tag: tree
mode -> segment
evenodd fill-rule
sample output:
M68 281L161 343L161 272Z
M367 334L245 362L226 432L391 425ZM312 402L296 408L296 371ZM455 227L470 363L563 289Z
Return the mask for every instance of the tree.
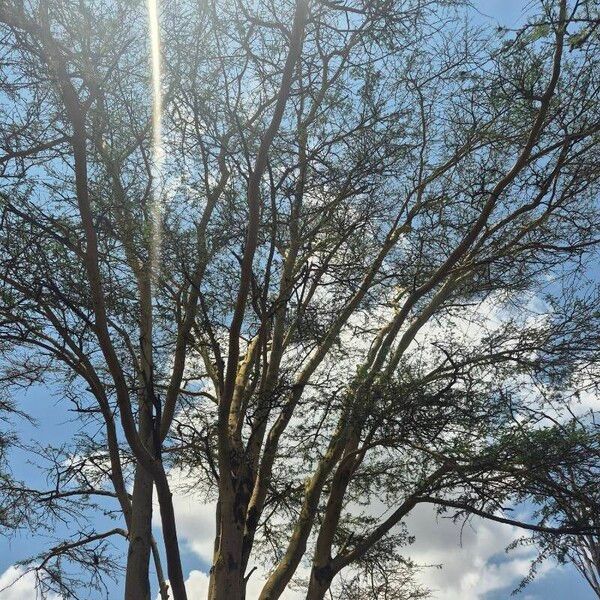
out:
M148 600L150 554L161 568L151 529L153 488L160 508L169 588L159 575L163 598L186 599L169 473L175 465L217 501L217 529L209 595L212 600L242 598L256 562L271 566L260 600L280 598L305 558L311 562L305 597L317 600L338 584L340 595L407 597L406 564L400 549L410 540L400 523L418 503L431 503L458 516L473 514L550 534L593 534L596 526L577 516L561 521L522 522L501 514L517 502L543 503L554 489L570 499L577 492L556 474L597 467L597 430L576 428L560 400L581 364L597 361L598 312L589 309L598 296L586 270L598 246L598 48L592 2L541 1L538 14L520 30L497 37L464 23L462 2L445 0L164 2L161 23L163 65L162 166L154 161L145 4L139 2L54 0L2 3L2 226L0 334L4 367L14 388L34 365L42 381L64 380L65 400L74 406L87 432L65 451L81 459L55 485L62 511L76 498L114 497L125 527L90 533L53 548L41 562L125 532L128 540L126 598ZM59 568L50 578L64 594L74 593L77 581L61 581ZM381 518L363 508L375 497L388 509Z
M570 468L557 472L554 478L548 482L537 507L537 516L540 520L562 524L575 522L588 523L589 531L585 533L572 532L559 535L551 535L543 531L536 532L530 537L525 537L514 542L511 547L535 545L538 550L538 555L532 563L530 571L518 589L523 589L534 579L541 564L548 559L556 559L560 564L571 563L587 582L596 595L600 597L600 537L598 533L598 520L600 513L600 504L598 494L598 463L592 460L587 464L575 469ZM587 428L597 428L593 413L573 418L572 431L583 430ZM576 394L595 392L597 387L597 380L589 380L589 371L578 375L580 387ZM553 485L557 480L571 492L567 496L562 491L562 487ZM598 455L597 445L587 449L591 455Z

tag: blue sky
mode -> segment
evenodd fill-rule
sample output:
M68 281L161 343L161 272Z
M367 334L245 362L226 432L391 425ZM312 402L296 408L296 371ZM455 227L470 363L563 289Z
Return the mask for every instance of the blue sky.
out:
M446 523L436 523L429 519L423 532L421 517L417 516L411 522L417 535L416 556L442 558L446 566L436 573L426 573L425 580L441 586L435 597L441 600L461 597L465 600L505 600L511 597L511 592L519 581L518 569L523 567L525 558L516 564L514 555L506 555L504 549L512 536L498 527L491 527L481 521L474 523L475 533L460 543L459 529ZM54 389L35 386L19 399L20 408L33 417L37 424L33 426L25 422L19 423L19 432L25 443L34 440L42 444L59 444L76 434L76 422L71 421ZM595 596L573 568L548 564L544 574L517 597L529 600L594 600ZM198 546L207 543L209 536L202 540L194 537L210 514L210 507L202 507L198 501L188 501L189 512L181 518L180 529L183 539L183 560L186 573L195 570L206 571L208 565ZM16 562L49 546L54 542L45 535L32 537L20 534L11 539L0 538L0 576ZM481 14L474 18L486 21L485 15L505 26L513 27L521 23L524 8L532 3L528 0L479 0L474 3ZM31 485L43 487L45 483L24 454L15 451L12 458L18 461L17 476L27 479ZM0 600L32 600L31 590L20 592L0 592ZM485 593L465 592L465 573L482 591L487 587L493 588ZM122 598L122 588L119 583L109 585L109 598ZM123 541L115 539L116 551L126 553ZM102 531L104 523L96 516L93 525ZM66 526L56 532L58 537L69 534Z

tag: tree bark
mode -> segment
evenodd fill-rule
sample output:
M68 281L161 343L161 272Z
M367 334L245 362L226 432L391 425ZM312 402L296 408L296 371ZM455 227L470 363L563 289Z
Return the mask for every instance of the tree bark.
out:
M133 493L131 519L129 529L129 543L126 572L125 587L125 600L150 600L149 568L152 534L151 526L152 522L152 507L153 485L152 476L138 463L136 469Z
M306 600L323 600L330 586L335 573L329 564L328 564L318 568L313 565L309 582L309 586L307 591Z
M242 570L242 558L244 530L242 499L238 497L232 488L225 496L219 498L218 544L215 553L211 574L209 588L209 600L239 600L243 597L244 579L244 574Z
M187 595L185 587L185 581L181 564L181 561L172 496L166 475L163 470L160 477L155 479L160 511L163 534L163 538L167 560L167 569L169 580L173 595L174 600L187 600Z

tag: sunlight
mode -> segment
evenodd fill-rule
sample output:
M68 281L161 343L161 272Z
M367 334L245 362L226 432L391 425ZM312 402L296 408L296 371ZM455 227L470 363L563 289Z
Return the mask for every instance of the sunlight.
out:
M159 266L161 243L161 227L162 211L161 192L159 183L164 157L164 153L162 137L162 100L161 77L160 41L158 6L158 0L148 0L150 43L151 41L152 99L153 104L152 117L152 174L153 184L150 214L151 219L150 264L151 272L155 278Z

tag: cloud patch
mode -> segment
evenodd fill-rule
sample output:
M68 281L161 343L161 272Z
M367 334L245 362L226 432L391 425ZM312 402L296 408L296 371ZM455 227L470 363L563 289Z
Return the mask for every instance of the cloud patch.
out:
M36 588L36 580L34 572L26 572L22 567L14 566L10 566L0 577L0 598L3 600L33 600L41 597ZM47 600L61 600L60 596L53 594L47 597Z
M410 532L416 536L416 541L406 552L416 563L433 566L424 568L419 577L420 582L432 590L434 599L443 600L482 600L491 592L518 586L522 578L528 573L531 561L535 554L531 548L517 549L506 554L505 549L514 540L523 536L523 531L515 527L474 518L463 527L450 519L437 516L433 507L428 505L421 505L414 509L406 521ZM538 578L544 575L547 569L543 567L538 571ZM433 565L441 565L440 569Z

